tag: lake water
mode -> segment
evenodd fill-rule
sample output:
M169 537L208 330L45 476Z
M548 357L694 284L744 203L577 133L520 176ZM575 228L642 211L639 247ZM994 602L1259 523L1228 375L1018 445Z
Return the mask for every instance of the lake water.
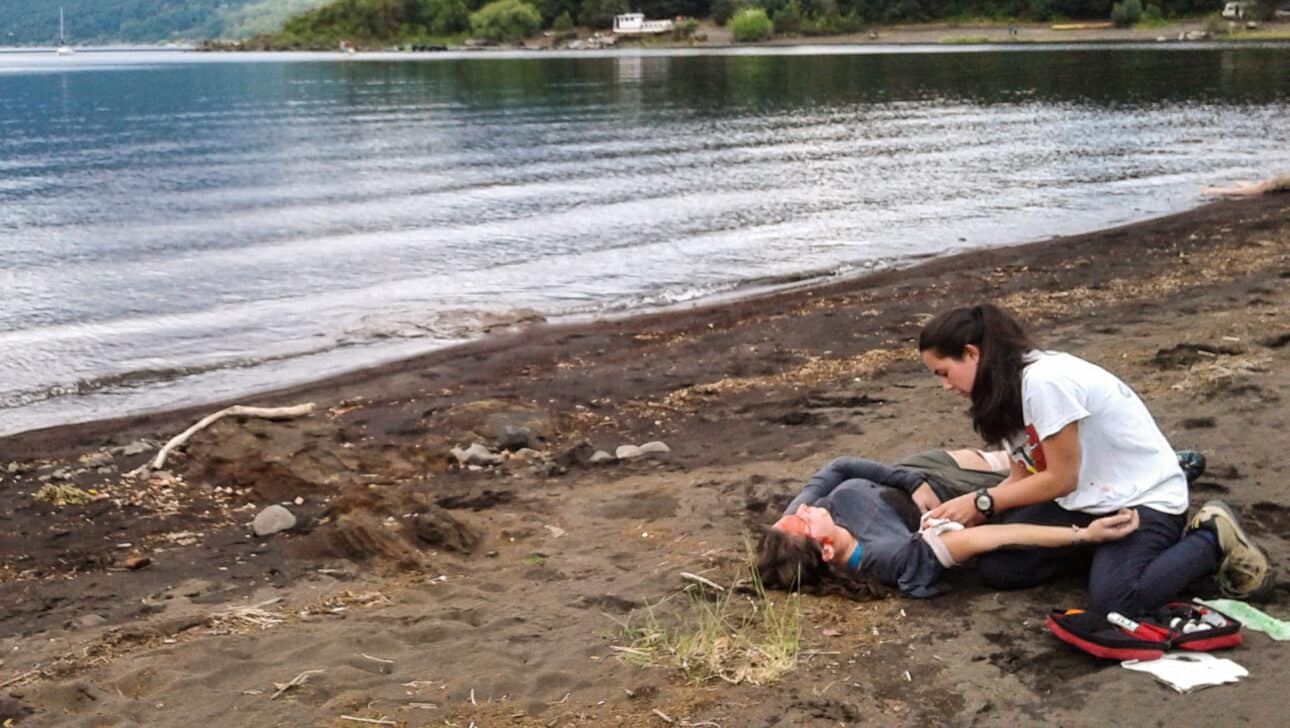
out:
M1290 49L1170 45L1059 48L814 48L655 53L362 55L141 53L0 54L0 434L47 425L239 396L469 339L489 325L539 312L549 319L609 315L736 294L806 278L842 275L968 248L1016 243L1164 214L1196 205L1205 185L1290 172Z

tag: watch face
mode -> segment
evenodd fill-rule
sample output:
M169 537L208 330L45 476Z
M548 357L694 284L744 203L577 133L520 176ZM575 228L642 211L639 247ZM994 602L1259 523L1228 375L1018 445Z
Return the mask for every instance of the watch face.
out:
M991 496L985 493L981 493L976 496L975 502L976 508L980 511L985 512L991 509L993 504L993 501Z

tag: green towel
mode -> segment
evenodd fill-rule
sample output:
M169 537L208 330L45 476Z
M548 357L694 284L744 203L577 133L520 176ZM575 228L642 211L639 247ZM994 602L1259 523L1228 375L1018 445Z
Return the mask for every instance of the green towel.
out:
M1246 603L1237 600L1225 599L1201 600L1197 601L1213 608L1239 621L1245 626L1251 629L1268 634L1272 639L1280 641L1290 640L1290 622L1277 619Z

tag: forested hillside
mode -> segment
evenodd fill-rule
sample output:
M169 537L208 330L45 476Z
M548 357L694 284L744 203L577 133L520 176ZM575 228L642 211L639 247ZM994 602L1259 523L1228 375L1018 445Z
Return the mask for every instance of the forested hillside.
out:
M507 0L492 3L488 0L335 0L288 20L281 32L260 40L273 47L329 47L338 39L350 39L362 43L415 41L478 31L484 5L508 5L504 13L514 14L516 4L540 15L539 27L563 30L574 24L594 28L610 28L614 14L631 10L645 13L649 18L712 18L722 25L742 8L759 8L774 22L775 31L808 35L855 32L868 25L945 20L992 18L998 20L1048 21L1062 19L1107 21L1113 18L1113 6L1129 7L1128 21L1218 13L1222 0Z
M58 41L58 9L63 6L68 41L76 44L143 43L214 38L241 38L255 33L279 29L286 18L324 4L328 0L0 0L0 45L51 45Z
M471 30L471 14L481 9L488 0L0 0L0 45L51 45L58 41L58 7L64 7L68 41L78 44L163 42L172 40L237 39L259 34L273 35L276 45L329 44L339 38L390 42L466 33ZM983 18L1047 21L1057 19L1109 19L1114 0L512 0L540 15L540 27L566 27L573 24L596 28L609 28L614 14L630 10L643 12L651 18L711 17L722 23L744 7L762 8L773 21L777 32L816 34L853 32L868 24ZM1217 13L1223 0L1123 0L1123 5L1134 4L1147 18Z

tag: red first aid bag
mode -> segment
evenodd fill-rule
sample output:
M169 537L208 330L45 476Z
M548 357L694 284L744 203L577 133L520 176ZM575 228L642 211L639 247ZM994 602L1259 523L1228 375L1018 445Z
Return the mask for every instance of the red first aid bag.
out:
M1045 623L1055 636L1083 651L1101 658L1121 660L1135 659L1152 660L1173 649L1204 651L1234 647L1242 643L1241 624L1234 619L1210 607L1198 603L1172 602L1146 615L1130 620L1119 615L1074 609L1070 610L1052 610Z

